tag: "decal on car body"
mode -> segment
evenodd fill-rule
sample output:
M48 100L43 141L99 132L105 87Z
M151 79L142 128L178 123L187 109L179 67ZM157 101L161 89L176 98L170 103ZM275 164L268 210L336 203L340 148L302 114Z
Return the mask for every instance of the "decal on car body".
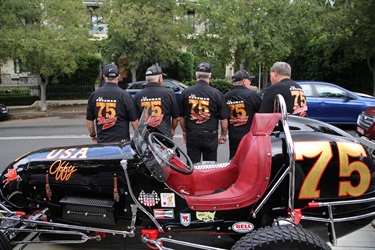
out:
M174 207L176 206L175 201L175 197L174 193L160 193L161 199L161 207Z
M191 223L191 214L189 213L180 213L180 223L184 226L186 227L190 225Z
M212 212L206 211L197 211L196 213L196 217L197 219L207 223L208 222L213 222L214 220L216 211Z
M55 180L66 181L68 181L71 177L72 174L77 171L76 167L69 163L71 162L58 160L51 164L51 165L49 169L49 174L51 175L55 175Z
M244 221L245 222L238 222L232 225L232 229L234 232L241 233L246 233L250 232L254 229L254 225L252 223Z
M155 219L174 219L174 210L172 209L155 209L153 210Z
M365 193L368 189L371 181L371 174L368 166L363 162L359 161L360 157L364 157L367 158L367 154L363 146L357 143L347 142L336 142L339 158L339 167L338 172L340 180L338 185L338 192L337 196L343 197L346 196L358 197ZM321 197L321 191L318 187L323 174L333 158L332 146L330 141L305 141L301 142L295 142L295 155L296 161L302 161L306 158L316 158L316 161L309 171L304 180L299 193L299 199L313 199ZM352 176L356 172L359 176L359 182L355 187L348 178Z
M154 206L159 203L160 199L158 196L158 194L154 190L150 193L145 193L144 190L142 190L139 195L138 199L142 205L147 206L149 207Z
M78 159L83 159L87 158L87 153L89 149L90 148L86 147L84 148L75 148L61 149L55 150L57 149L52 150L47 156L46 158L49 159L75 159L80 158Z
M4 186L3 184L3 188L11 182L15 180L23 181L22 180L22 179L17 173L17 167L15 166L12 168L7 169L7 173L5 174L4 175L5 179L3 180Z

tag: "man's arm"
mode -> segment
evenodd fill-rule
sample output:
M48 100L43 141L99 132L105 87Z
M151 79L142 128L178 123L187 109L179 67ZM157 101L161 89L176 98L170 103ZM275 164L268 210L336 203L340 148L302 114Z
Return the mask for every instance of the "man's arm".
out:
M86 125L88 129L89 133L90 136L93 142L97 143L97 137L95 129L95 124L93 120L86 120Z
M131 125L132 125L134 131L136 131L136 130L138 126L139 120L137 119L133 121L131 121Z
M221 121L220 119L221 133L219 140L219 144L225 144L227 139L228 122L228 119L222 119Z
M179 120L182 131L183 139L183 143L186 144L186 132L185 121L185 117L180 117L180 118Z
M177 118L173 118L171 123L172 139L173 139L175 132L175 130L179 122L180 118L178 116Z

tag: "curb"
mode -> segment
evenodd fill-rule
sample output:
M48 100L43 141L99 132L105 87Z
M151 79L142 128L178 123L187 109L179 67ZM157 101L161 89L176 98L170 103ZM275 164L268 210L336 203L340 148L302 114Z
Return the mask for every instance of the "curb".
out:
M24 120L28 119L41 118L58 116L63 117L67 117L84 116L87 114L86 113L82 111L72 112L64 112L54 111L50 112L46 111L48 112L27 113L26 112L21 114L10 114L8 118L8 120L14 120L19 119Z
M41 103L40 101L35 101L32 105L16 106L8 106L9 111L9 115L7 119L11 120L20 119L28 119L49 117L58 116L66 117L70 117L81 116L86 114L86 110L87 100L60 100L56 101L47 101L47 111L40 111Z

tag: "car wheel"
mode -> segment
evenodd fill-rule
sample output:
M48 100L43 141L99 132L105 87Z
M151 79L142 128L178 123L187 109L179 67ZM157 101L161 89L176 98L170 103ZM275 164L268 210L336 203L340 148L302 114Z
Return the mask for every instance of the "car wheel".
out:
M238 241L236 243L232 248L232 250L266 249L279 249L277 250L286 249L301 249L305 250L314 249L331 249L329 245L322 239L319 236L312 232L299 226L289 225L284 226L279 226L260 228L257 230L247 234Z
M2 233L0 233L0 249L3 250L11 250L12 248L9 241L6 236Z

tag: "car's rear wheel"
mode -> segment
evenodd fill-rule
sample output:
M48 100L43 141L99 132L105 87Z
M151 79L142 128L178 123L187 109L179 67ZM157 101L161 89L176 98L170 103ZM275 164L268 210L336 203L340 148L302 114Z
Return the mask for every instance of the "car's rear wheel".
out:
M238 241L236 243L232 248L232 250L266 249L276 249L280 250L285 249L285 250L298 249L308 250L313 249L331 249L329 245L322 239L319 236L312 232L299 226L289 225L279 226L260 228L257 230L247 234Z

